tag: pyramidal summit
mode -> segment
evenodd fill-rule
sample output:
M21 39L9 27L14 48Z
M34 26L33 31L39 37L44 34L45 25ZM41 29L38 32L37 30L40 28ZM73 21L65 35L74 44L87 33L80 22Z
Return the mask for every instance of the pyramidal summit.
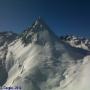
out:
M7 87L14 87L18 86L21 87L21 90L89 90L90 88L90 84L89 86L90 80L90 74L89 70L90 66L90 51L82 48L75 47L64 41L54 33L44 21L44 20L39 17L32 25L21 33L21 35L19 35L15 38L11 42L4 45L1 45L0 49L0 85L2 88ZM3 48L3 52L2 50Z

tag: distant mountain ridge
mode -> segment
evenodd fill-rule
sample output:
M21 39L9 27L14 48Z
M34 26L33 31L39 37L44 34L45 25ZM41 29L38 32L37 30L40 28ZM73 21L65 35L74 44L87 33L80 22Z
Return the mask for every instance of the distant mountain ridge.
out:
M74 47L79 48L86 49L84 50L89 50L90 52L90 40L85 38L72 35L63 35L65 36L60 36L60 40L61 40L69 44Z
M7 32L0 32L0 46L3 46L6 42L8 44L12 42L14 40L15 40L18 35L16 33L9 31L5 31Z

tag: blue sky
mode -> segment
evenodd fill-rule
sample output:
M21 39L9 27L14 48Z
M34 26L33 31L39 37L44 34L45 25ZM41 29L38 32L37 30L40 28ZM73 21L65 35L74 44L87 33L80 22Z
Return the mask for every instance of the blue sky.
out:
M34 20L39 16L41 16L46 22L50 27L57 35L72 34L86 37L90 38L90 1L88 0L0 0L0 31L8 31L21 32L26 28L31 25Z

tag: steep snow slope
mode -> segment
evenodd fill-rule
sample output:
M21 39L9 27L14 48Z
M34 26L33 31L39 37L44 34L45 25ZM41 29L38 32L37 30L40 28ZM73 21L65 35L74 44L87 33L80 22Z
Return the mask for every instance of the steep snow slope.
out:
M72 35L68 35L64 36L61 36L60 39L61 40L68 43L69 44L74 47L81 48L87 50L89 50L90 52L90 40L88 39L83 38L74 36Z
M8 75L7 71L6 73L5 64L6 57L8 50L8 44L12 42L12 41L16 39L17 34L10 32L0 32L0 86L1 86L6 82Z
M89 82L88 80L90 79L89 74L89 66L90 68L89 61L90 57L88 55L90 54L88 51L81 49L74 48L68 45L68 44L61 41L59 41L59 39L49 28L40 17L39 19L37 19L33 25L25 31L23 32L19 39L18 39L9 45L8 49L8 53L6 57L6 61L5 63L8 74L8 79L4 86L13 86L13 87L17 86L21 86L22 90L73 90L89 90L90 87ZM83 84L83 88L82 86ZM87 85L84 85L85 84Z

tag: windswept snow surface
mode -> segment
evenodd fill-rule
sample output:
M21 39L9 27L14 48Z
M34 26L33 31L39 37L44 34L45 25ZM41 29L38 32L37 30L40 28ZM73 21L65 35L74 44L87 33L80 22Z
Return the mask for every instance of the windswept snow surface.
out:
M8 78L6 82L3 86L7 86L7 87L11 86L15 87L16 86L20 86L22 90L89 90L90 88L90 84L89 86L90 80L90 74L89 70L90 66L90 55L89 57L90 52L82 49L72 47L66 43L59 41L59 39L48 27L40 18L32 25L32 27L25 31L24 31L22 35L8 46L8 50L5 63L6 70L8 73Z

